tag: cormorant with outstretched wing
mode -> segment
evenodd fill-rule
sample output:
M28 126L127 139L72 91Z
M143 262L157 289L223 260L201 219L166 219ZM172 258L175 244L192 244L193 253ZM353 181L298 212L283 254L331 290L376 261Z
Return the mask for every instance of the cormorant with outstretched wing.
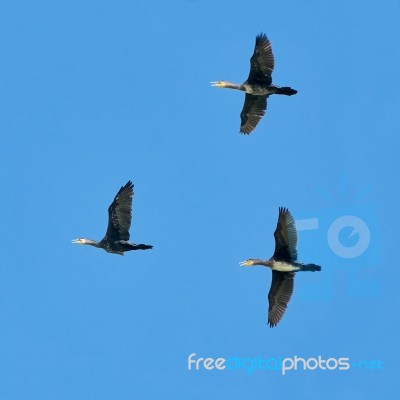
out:
M131 224L132 212L132 199L134 194L133 190L134 184L129 180L126 185L121 187L108 209L109 218L107 231L103 239L99 242L90 239L80 238L72 241L72 243L89 245L101 248L110 253L124 255L125 251L150 249L154 246L143 244L135 244L129 242L130 236L129 232Z
M272 84L272 74L274 67L274 58L270 41L265 34L262 33L256 36L256 42L254 52L250 60L250 72L248 78L243 84L239 84L223 81L211 82L212 86L235 89L240 90L245 92L245 101L242 111L240 115L241 119L241 123L240 132L244 134L250 134L255 128L265 113L267 106L267 98L272 94L280 94L290 96L298 92L290 87L279 87Z
M287 208L280 207L278 220L276 229L274 233L275 241L275 251L272 257L268 260L254 259L249 259L239 264L243 266L263 265L272 269L272 280L270 289L268 295L269 304L268 313L268 324L272 327L276 326L282 318L293 293L295 271L321 271L321 266L313 264L304 264L297 261L297 233L294 220L291 214Z

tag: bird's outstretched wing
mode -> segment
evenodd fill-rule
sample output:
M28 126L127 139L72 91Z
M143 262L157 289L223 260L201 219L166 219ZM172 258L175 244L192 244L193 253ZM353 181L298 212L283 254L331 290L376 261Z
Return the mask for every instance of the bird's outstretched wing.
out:
M297 244L297 233L294 220L291 214L287 208L280 207L278 221L276 229L274 233L275 241L275 251L273 257L278 260L288 261L288 262L297 260L297 252L296 248Z
M282 318L286 310L288 304L291 298L293 292L294 282L294 272L281 272L273 270L272 273L272 278L271 287L268 296L269 303L268 316L268 323L270 327L276 326Z
M250 134L255 128L261 119L264 115L267 107L267 95L258 96L246 93L244 105L240 115L241 119L241 125L240 132L246 134Z
M104 239L116 241L119 240L123 240L128 241L130 237L129 231L131 223L132 213L132 208L133 188L134 186L130 180L128 183L119 190L112 203L108 208L109 218L107 231Z
M260 82L269 85L273 82L271 77L274 67L274 57L272 51L271 43L265 34L262 33L256 36L256 42L254 52L250 60L250 72L247 81L250 82Z

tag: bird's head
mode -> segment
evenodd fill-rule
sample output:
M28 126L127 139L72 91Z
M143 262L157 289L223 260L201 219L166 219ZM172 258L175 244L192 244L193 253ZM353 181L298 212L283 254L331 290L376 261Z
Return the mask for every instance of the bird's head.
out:
M255 261L257 261L253 259L249 259L245 261L239 263L240 266L245 266L247 267L255 265Z
M79 244L86 244L86 239L82 238L77 238L79 239L72 240L72 243Z
M224 81L223 81L219 80L221 81L211 82L211 86L219 87L223 88L228 86L228 82Z

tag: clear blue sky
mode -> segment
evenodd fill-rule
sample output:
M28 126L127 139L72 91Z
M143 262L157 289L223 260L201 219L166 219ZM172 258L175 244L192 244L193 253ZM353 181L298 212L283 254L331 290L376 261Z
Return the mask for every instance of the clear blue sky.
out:
M400 33L398 1L261 1L64 1L2 1L0 8L0 148L2 193L1 197L0 334L0 399L99 399L242 399L246 398L347 399L372 399L394 396L397 383L399 293L398 288L398 186ZM288 206L296 220L317 220L319 229L299 231L298 259L323 265L323 272L298 274L293 298L281 323L274 330L266 327L267 297L272 273L264 268L241 268L237 263L248 258L267 258L273 254L273 237L279 206ZM243 93L210 87L209 82L220 79L242 82L247 77L255 36L262 30L271 40L275 57L274 83L298 89L296 97L272 96L266 116L249 138L239 134L239 115L244 99ZM373 360L383 361L383 370L292 371L284 376L278 371L187 370L187 358L193 352L199 357L326 357L348 357L350 361ZM131 178L135 185L132 231L133 241L155 245L153 250L132 252L122 257L93 248L73 245L70 240L81 236L101 240L107 226L107 209L116 191ZM367 249L346 259L328 239L330 233L342 249L356 248L368 232ZM341 218L357 217L364 229L338 224Z

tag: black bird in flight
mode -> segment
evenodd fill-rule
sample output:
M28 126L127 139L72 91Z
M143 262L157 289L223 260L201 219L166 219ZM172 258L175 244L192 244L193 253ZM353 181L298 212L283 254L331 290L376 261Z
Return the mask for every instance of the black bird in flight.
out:
M295 272L302 271L321 271L321 266L313 264L304 264L297 261L297 233L294 220L291 214L287 208L280 207L278 220L276 229L274 233L275 241L275 251L273 257L267 260L255 259L249 259L239 264L243 266L263 265L272 269L272 280L270 290L268 296L269 303L268 316L268 323L270 327L276 326L282 318L293 293L294 281Z
M241 123L240 132L244 134L250 134L255 128L265 113L267 106L267 98L272 94L280 94L290 96L298 92L290 87L279 87L272 84L272 74L274 67L274 58L270 41L265 34L261 33L256 38L256 42L254 52L250 60L250 72L248 78L243 84L239 84L223 81L211 82L212 86L235 89L240 90L245 92L245 100L243 108L240 115L241 119Z
M143 244L135 244L129 242L130 237L129 230L131 225L132 211L132 199L134 194L133 189L134 186L130 180L127 184L120 189L108 209L109 218L107 232L103 239L99 242L90 239L80 238L72 241L73 243L80 244L89 245L104 249L106 252L123 255L125 251L150 249L154 246Z

